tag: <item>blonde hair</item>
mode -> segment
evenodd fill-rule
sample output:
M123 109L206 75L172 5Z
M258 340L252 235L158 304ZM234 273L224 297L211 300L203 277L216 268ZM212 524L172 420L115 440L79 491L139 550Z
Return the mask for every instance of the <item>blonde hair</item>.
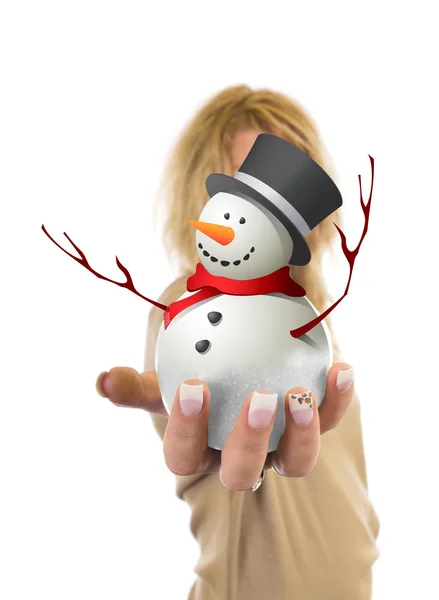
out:
M266 89L252 90L248 85L238 85L222 90L202 106L185 128L172 151L163 176L160 198L160 207L165 213L164 232L164 244L171 260L175 258L182 277L194 273L198 259L195 241L195 229L188 224L189 219L197 220L209 197L204 184L209 173L221 173L233 175L230 157L230 149L235 133L239 130L254 129L277 135L287 140L305 152L334 178L334 170L325 149L316 125L310 116L300 105L283 94ZM340 211L336 211L311 231L306 238L313 256L309 264L301 267L290 265L291 277L305 288L307 296L320 313L333 301L324 283L322 269L322 258L326 251L331 249L338 235L332 221L341 224ZM326 321L332 333L331 319L327 316ZM334 350L340 350L333 336Z

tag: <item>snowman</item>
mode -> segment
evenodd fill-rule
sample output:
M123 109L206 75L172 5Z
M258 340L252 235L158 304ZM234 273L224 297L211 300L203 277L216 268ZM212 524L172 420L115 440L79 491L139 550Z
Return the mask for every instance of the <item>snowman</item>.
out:
M311 253L305 238L309 232L342 205L341 194L330 176L309 156L287 141L271 134L261 134L257 138L243 164L235 175L211 174L206 178L206 187L210 197L197 221L191 220L190 224L196 229L196 242L199 261L195 272L187 281L187 293L167 307L139 293L135 287L128 269L116 258L116 263L126 277L126 282L119 282L101 275L90 266L84 254L64 231L67 238L81 257L74 256L57 243L42 225L43 231L56 246L99 278L125 288L164 311L164 319L157 338L155 363L163 402L169 414L177 388L182 381L192 378L202 379L210 388L210 409L208 425L208 446L222 451L226 437L233 428L246 396L261 388L277 394L279 405L269 443L268 452L276 450L285 428L284 396L293 386L302 385L313 391L319 407L325 395L327 375L333 359L331 337L324 319L348 293L354 262L367 231L374 178L374 159L369 155L372 173L370 194L367 204L363 201L360 176L360 199L365 219L362 236L355 250L348 250L345 235L334 222L341 238L343 252L351 266L345 293L321 315L306 296L306 290L291 279L288 264L303 266L311 261ZM300 405L305 408L311 400L305 394Z
M341 193L330 177L306 154L285 140L270 134L261 134L257 138L246 159L234 177L214 173L205 180L210 197L197 221L189 221L196 230L196 243L199 260L195 274L187 280L187 292L167 309L157 338L156 369L164 404L169 412L179 383L190 378L199 378L209 386L211 399L208 429L208 445L221 451L227 436L233 428L246 396L260 388L277 394L279 404L275 422L269 441L269 451L275 450L285 429L284 396L293 385L303 385L314 391L319 406L325 395L327 374L333 359L330 333L323 319L300 337L294 337L290 332L320 316L302 288L290 278L288 264L305 265L312 259L305 237L316 225L342 205Z

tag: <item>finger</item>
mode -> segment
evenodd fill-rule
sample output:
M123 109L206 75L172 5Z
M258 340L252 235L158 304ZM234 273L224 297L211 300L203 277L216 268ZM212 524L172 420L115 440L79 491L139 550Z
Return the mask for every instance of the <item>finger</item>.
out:
M338 425L347 412L352 401L354 393L354 370L349 364L340 362L334 363L328 373L326 391L325 397L319 409L320 419L320 429L322 434Z
M277 449L272 455L272 465L275 471L286 477L301 477L310 473L313 469L317 460L320 448L320 434L319 413L317 409L317 403L313 392L304 387L296 387L286 392L284 405L286 426L285 431L280 441Z
M114 404L118 406L137 408L141 408L149 412L168 416L168 413L163 403L160 391L156 372L152 370L139 373L134 369L129 367L114 367L108 372L102 372L98 377L96 383L96 391L103 397L107 398Z
M189 475L204 472L206 468L206 464L210 462L212 451L208 446L208 424L210 401L210 394L207 385L198 379L190 379L182 383L177 390L172 406L163 441L163 449L166 465L175 475Z
M226 438L222 452L221 458L220 479L227 488L235 490L246 490L253 486L258 479L267 460L268 444L273 427L278 404L278 398L277 394L264 391L258 391L247 397L233 429Z

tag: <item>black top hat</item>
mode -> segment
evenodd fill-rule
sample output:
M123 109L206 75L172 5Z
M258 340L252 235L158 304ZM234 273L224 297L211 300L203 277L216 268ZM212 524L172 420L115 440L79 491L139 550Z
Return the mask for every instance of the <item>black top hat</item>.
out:
M311 259L311 253L305 237L311 230L342 205L342 198L337 186L328 174L312 159L305 153L287 141L271 134L260 134L256 139L247 157L234 177L222 174L210 174L206 180L206 187L210 197L221 191L239 192L257 201L271 212L287 229L294 243L293 252L289 263L301 266L308 264Z

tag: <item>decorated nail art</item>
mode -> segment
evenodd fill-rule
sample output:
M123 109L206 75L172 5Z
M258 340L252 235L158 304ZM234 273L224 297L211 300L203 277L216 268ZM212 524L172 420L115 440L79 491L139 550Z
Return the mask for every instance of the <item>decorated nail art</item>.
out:
M269 424L277 405L278 399L277 393L264 393L254 392L252 397L248 415L248 422L250 426L257 429L265 427Z
M196 416L201 412L203 404L203 384L188 384L183 382L180 386L180 402L182 413L187 416Z
M311 391L309 389L308 391L296 394L289 394L289 405L293 420L300 425L306 425L310 423L313 417L313 400Z

